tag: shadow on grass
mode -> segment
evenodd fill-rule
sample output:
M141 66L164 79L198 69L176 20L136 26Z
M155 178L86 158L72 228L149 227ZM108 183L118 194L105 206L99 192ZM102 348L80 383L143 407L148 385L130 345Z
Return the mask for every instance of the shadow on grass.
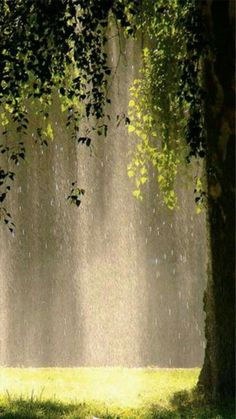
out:
M209 402L205 401L201 395L195 391L187 392L189 391L181 391L175 393L170 400L170 409L160 411L161 408L153 406L151 419L167 419L171 418L175 419L192 419L235 419L235 406L234 401L230 400L225 401L225 403L217 404L213 404Z
M234 402L219 406L204 403L200 398L193 393L189 393L185 390L174 394L170 402L170 407L165 409L157 405L147 406L137 409L128 408L124 409L106 406L101 404L88 403L72 404L65 404L58 401L46 401L35 399L15 399L9 398L0 404L0 418L9 419L94 419L163 419L235 419Z

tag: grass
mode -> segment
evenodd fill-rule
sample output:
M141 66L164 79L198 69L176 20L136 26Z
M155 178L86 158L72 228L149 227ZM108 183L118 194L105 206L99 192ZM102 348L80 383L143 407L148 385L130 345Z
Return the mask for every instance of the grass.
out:
M113 419L126 419L191 418L234 419L233 407L215 407L206 405L195 399L192 391L197 381L199 369L162 369L148 368L144 369L112 368L33 368L0 368L0 418L11 418L27 419L34 418L57 419L90 419L94 418Z

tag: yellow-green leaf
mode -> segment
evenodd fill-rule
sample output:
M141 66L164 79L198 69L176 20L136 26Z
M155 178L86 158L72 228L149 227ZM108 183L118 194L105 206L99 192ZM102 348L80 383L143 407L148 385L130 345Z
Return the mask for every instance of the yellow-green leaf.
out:
M147 182L148 178L143 176L143 177L140 178L140 180L141 184L145 184Z
M48 139L53 140L54 136L54 135L52 126L49 122L46 129L44 132L45 135Z
M129 103L129 107L134 107L135 105L135 101L134 100L130 100Z
M130 133L135 131L135 127L133 125L129 125L128 128L128 132Z
M135 172L132 170L128 170L128 172L127 173L130 178L135 176Z

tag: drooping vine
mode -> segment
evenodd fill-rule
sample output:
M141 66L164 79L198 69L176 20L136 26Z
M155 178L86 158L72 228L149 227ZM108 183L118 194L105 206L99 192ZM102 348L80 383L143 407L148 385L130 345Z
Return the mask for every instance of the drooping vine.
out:
M34 137L41 146L47 145L54 137L54 129L50 117L50 111L53 101L59 98L61 105L61 110L66 116L66 126L70 128L74 140L90 147L93 132L97 132L106 135L107 125L105 111L105 106L109 99L107 95L107 80L111 72L107 65L105 49L108 18L112 14L129 34L133 31L130 22L131 16L137 10L134 6L137 1L117 0L47 0L0 0L0 124L1 128L0 153L8 157L2 160L0 174L0 218L4 219L7 225L11 224L10 214L6 209L4 204L16 171L15 167L25 158L26 148L24 142L24 137L29 130L30 112L34 111L38 116L38 126ZM81 133L80 128L82 119L85 132Z
M205 41L202 35L201 21L197 6L193 0L174 0L170 2L163 0L153 2L145 1L137 24L141 29L145 27L148 37L143 53L143 63L140 73L140 78L134 81L130 91L129 114L130 121L129 132L135 134L134 138L136 143L132 159L128 167L128 176L134 178L136 188L133 193L137 198L142 199L142 187L148 180L148 171L150 166L154 168L162 197L167 206L172 209L176 206L177 198L174 187L177 173L182 173L183 169L192 156L199 157L205 157L205 146L204 127L201 107L203 95L200 73L201 67L201 59L205 46ZM203 194L200 179L197 175L195 188L197 208L198 213L203 205Z

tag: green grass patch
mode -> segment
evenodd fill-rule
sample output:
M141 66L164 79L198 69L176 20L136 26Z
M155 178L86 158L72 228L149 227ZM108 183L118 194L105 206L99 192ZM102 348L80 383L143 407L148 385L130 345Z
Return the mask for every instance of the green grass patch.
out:
M199 374L199 369L194 369L116 368L0 368L0 418L14 418L25 419L29 418L62 419L91 419L96 418L109 419L130 418L128 419L191 418L234 419L233 407L218 407L207 406L193 396L193 390Z

